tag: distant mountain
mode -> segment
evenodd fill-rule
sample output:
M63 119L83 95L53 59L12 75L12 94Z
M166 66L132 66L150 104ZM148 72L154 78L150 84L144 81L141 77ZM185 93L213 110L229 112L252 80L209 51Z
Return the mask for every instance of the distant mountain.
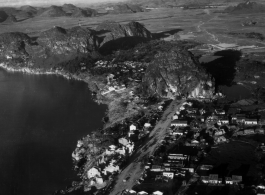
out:
M184 6L200 6L212 4L225 4L242 2L246 1L244 0L129 0L130 3L135 4L141 5L141 6L150 8L165 7Z
M43 11L39 16L44 17L56 17L67 16L67 14L63 9L62 7L58 6L53 6L49 7L44 10Z
M255 2L246 1L248 2L240 3L236 6L232 6L228 7L225 11L229 12L230 13L258 13L265 12L265 6L264 4L260 4Z
M106 10L110 13L118 14L123 13L133 13L142 12L146 11L146 10L138 5L130 4L117 4L106 8Z

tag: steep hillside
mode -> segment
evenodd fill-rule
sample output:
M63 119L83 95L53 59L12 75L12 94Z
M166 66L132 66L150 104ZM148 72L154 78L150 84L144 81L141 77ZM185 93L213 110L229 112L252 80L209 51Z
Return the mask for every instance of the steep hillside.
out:
M78 64L68 63L72 60L82 56L86 58L90 56L98 47L97 38L91 30L84 28L79 27L75 27L70 29L64 29L59 27L55 27L41 33L39 37L34 41L27 35L23 33L16 32L12 33L5 33L0 35L0 62L5 62L9 66L16 68L22 67L37 68L44 70L57 69L62 70L66 70L70 72L74 72L81 68L74 65L81 66Z
M152 38L152 34L141 24L137 22L131 22L127 24L123 25L120 24L115 22L110 21L106 21L96 26L96 31L98 32L98 36L101 37L101 51L108 53L113 50L123 47L135 46L137 43L142 42L145 40L148 40Z
M258 13L265 12L265 4L259 4L261 3L246 1L248 2L241 3L236 6L231 6L226 9L227 12L232 13L240 14L249 13Z
M181 47L179 47L177 43L166 43L163 47L163 51L158 51L153 60L149 64L146 70L143 80L142 90L145 95L150 96L169 97L173 97L177 95L183 95L185 96L190 93L194 96L204 95L211 97L214 93L214 86L210 78L206 72L199 64L189 52Z

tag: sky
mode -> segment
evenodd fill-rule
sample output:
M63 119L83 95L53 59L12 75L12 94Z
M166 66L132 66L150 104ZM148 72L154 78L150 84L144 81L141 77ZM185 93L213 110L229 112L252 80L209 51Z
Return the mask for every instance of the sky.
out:
M125 1L123 0L0 0L0 6L14 6L31 5L35 5L33 6L41 5L39 6L46 5L61 5L65 3L80 4L90 4L104 2L110 2Z

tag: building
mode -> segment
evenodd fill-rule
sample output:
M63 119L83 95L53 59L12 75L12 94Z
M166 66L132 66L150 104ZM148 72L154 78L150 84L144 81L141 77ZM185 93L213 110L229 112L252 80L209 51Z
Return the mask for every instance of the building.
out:
M180 120L174 120L172 121L171 122L171 126L173 126L186 127L188 125L187 122L188 121Z
M255 134L255 133L254 129L245 129L244 132L245 135Z
M202 170L209 170L213 169L213 165L201 165L200 168Z
M136 126L132 124L131 126L130 124L130 131L132 131L136 130Z
M201 176L201 181L204 183L209 183L209 176Z
M161 172L165 170L161 167L163 166L156 165L153 165L152 164L151 171L156 172Z
M156 191L151 194L153 195L162 195L164 194L160 191Z
M223 136L218 137L216 138L216 142L221 143L222 142L226 142L228 140Z
M242 176L234 175L232 175L232 179L233 183L238 184L242 182Z
M219 119L217 123L219 125L225 125L229 124L229 120L227 119Z
M216 184L218 184L219 178L218 180L218 175L216 174L210 174L209 177L209 183Z
M231 177L225 177L225 183L227 184L231 184L232 186L233 182Z
M245 125L257 125L258 124L257 119L245 119Z
M163 176L169 178L169 179L173 179L174 177L174 173L172 172L163 172Z
M245 123L246 118L245 114L237 114L236 117L236 122L239 123Z
M145 123L144 126L146 128L150 128L151 126L151 124L149 123Z
M255 133L262 134L264 134L264 129L260 128L259 129L255 129Z
M148 193L144 191L140 191L142 192L138 192L137 195L148 195Z
M87 175L88 179L98 176L99 177L101 177L101 174L97 168L94 167L92 168L88 171L87 170Z
M215 109L215 113L218 115L225 115L225 111L221 109Z

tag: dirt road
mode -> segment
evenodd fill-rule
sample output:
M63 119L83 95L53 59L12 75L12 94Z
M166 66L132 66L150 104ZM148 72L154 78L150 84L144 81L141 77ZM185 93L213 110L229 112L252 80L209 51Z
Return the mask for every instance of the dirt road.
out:
M150 134L147 142L140 148L138 150L132 157L132 162L121 172L119 176L116 184L110 193L110 195L117 195L121 194L123 190L128 189L132 189L132 188L137 182L144 170L144 160L154 153L155 149L160 145L160 141L165 137L167 131L167 127L170 125L172 118L174 114L186 100L174 100L165 111L161 119L157 124L154 129ZM125 182L122 181L126 179L127 181Z

